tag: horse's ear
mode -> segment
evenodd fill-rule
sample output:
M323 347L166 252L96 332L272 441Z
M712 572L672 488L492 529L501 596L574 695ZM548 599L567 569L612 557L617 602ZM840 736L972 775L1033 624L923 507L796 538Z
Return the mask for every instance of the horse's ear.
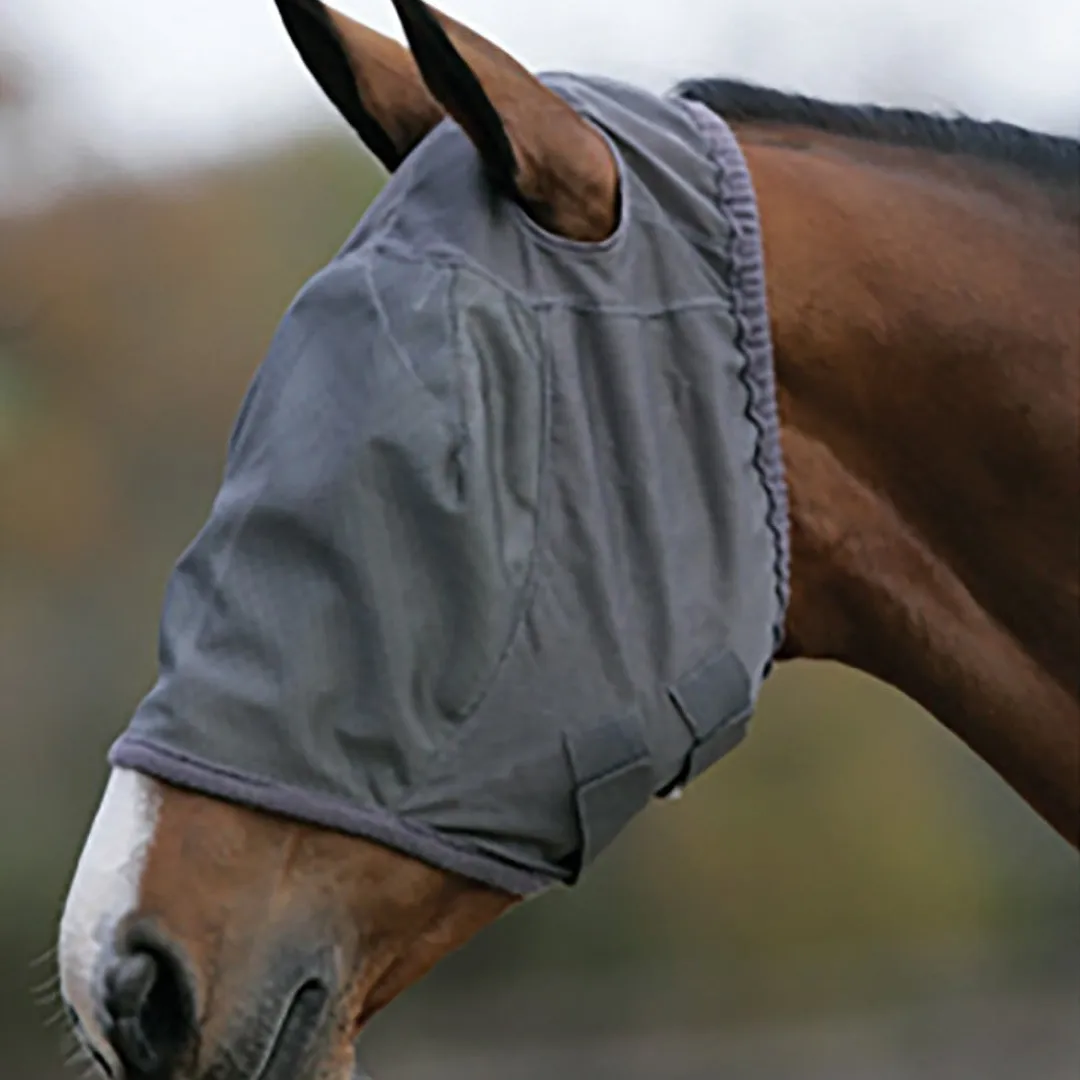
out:
M328 97L388 170L393 171L409 153L445 116L443 109L429 92L411 54L402 45L324 6L319 0L275 0L284 24L302 59Z
M522 205L534 220L556 234L583 241L600 241L614 232L619 214L618 168L606 140L568 104L495 45L420 0L393 0L417 63L430 91L473 141L496 185Z

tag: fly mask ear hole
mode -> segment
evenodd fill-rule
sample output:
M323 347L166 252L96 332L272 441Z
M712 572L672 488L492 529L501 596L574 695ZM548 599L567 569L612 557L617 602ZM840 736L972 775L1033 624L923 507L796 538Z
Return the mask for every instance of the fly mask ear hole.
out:
M614 233L619 217L619 169L607 141L566 102L495 45L420 0L393 0L406 35L427 86L476 147L494 184L506 195L517 200L537 223L557 234L574 240L599 242Z
M413 57L402 45L323 5L319 0L276 0L280 15L296 49L321 88L372 153L391 171L397 168L412 149L444 118L444 111L428 91Z

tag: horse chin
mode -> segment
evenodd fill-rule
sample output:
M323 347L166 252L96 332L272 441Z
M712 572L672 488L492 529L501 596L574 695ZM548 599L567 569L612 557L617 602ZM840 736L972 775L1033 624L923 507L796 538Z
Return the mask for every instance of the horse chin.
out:
M63 919L59 954L62 989L86 1044L113 1076L145 1080L363 1080L353 1054L356 1037L371 1016L515 902L515 898L429 866L377 844L236 806L121 770L114 771L75 874Z

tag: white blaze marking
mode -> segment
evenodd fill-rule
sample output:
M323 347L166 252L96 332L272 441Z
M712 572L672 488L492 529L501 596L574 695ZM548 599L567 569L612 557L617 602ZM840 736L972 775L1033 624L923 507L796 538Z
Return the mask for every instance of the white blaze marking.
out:
M138 901L141 877L158 816L161 795L154 781L133 771L114 768L78 862L61 921L58 959L63 996L78 1015L85 1036L114 1066L118 1065L106 1045L98 1016L95 982L100 979L103 955L110 948L117 923L134 908Z

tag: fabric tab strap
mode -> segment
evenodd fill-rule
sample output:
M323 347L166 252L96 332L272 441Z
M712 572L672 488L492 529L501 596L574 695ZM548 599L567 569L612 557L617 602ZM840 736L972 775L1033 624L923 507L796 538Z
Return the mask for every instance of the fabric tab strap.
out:
M689 783L739 744L745 736L753 707L750 681L744 666L734 652L725 649L717 655L708 659L669 688L669 695L678 713L690 730L693 740L682 775L659 796L665 798L678 798Z
M654 780L648 748L639 718L633 715L621 720L605 720L594 728L566 734L564 738L575 782L575 805L581 836L581 848L573 866L574 880L648 803L651 796Z

